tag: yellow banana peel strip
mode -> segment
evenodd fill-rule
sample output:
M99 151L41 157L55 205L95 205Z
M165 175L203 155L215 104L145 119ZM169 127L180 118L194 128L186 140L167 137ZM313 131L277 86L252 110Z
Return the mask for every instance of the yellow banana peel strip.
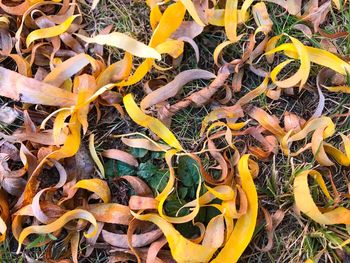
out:
M342 10L341 9L342 4L345 5L347 1L348 0L339 1L341 0L332 0L332 1L338 10Z
M345 151L346 154L349 159L350 159L350 142L349 135L347 136L341 133L340 134L342 138Z
M208 191L199 197L199 202L200 206L204 206L212 201L217 198L224 201L233 200L234 200L235 196L234 190L230 186L224 185L219 185L212 188L206 185L206 187ZM181 206L180 210L187 207L192 207L196 206L196 204L197 200L192 200L194 201L189 202L182 207Z
M157 51L161 54L169 54L171 57L176 58L180 56L183 52L184 48L184 42L180 40L176 40L170 39L158 45L155 49Z
M153 5L155 6L151 7L150 16L150 22L152 29L152 30L156 30L155 29L157 26L162 16L162 14L158 5Z
M4 241L6 238L7 225L6 224L8 221L10 217L10 213L8 201L6 196L3 190L1 190L0 193L0 210L1 208L0 217L0 243Z
M205 25L204 21L203 23L202 21L198 14L196 9L192 1L193 0L180 0L180 1L187 10L188 12L197 24L204 27Z
M225 26L225 9L219 9L213 8L207 10L208 16L208 22L211 26L212 25L223 27ZM240 24L245 22L248 20L249 16L247 12L244 13L243 8L243 4L241 10L238 10L238 24ZM250 1L251 0L243 2L245 3Z
M121 140L124 144L130 147L135 148L139 148L146 149L150 151L163 151L165 152L171 148L167 145L158 143L147 137L147 139L145 138L130 138L122 137ZM140 133L137 134L144 137L146 137L146 136ZM124 135L127 136L129 135Z
M94 134L91 134L89 138L89 149L91 156L98 168L102 178L105 178L105 174L104 167L100 159L97 154L94 143Z
M238 0L227 0L226 2L224 19L226 35L231 42L236 42L237 40L237 34L238 14Z
M85 105L78 108L76 106L77 121L82 125L83 133L86 134L88 127L88 123L87 116L89 112L89 104L85 104L85 102L93 95L96 90L96 83L95 78L89 75L85 74L74 78L74 88L78 89L78 98L77 105Z
M305 50L307 53L310 62L315 63L322 66L327 67L345 76L350 70L350 64L331 53L325 50L320 49L307 46L304 46ZM294 43L286 43L272 49L265 53L265 55L272 55L277 52L282 51L288 56L294 59L300 59L300 50L298 54L297 48ZM270 43L271 45L274 43Z
M155 48L160 44L164 42L179 28L184 18L186 10L181 2L177 2L168 6L161 17L157 26L155 29L149 44L150 47ZM153 65L154 59L148 58L135 70L134 74L130 76L127 80L116 83L115 86L123 87L132 85L138 82L143 79L143 78L151 69Z
M59 139L59 137L63 128L64 128L65 123L65 119L72 113L68 110L63 110L65 111L60 111L57 115L54 121L53 130L53 135L55 144L58 145Z
M300 151L295 152L297 153L290 153L289 150L292 142L298 141L306 138L309 133L314 132L311 141L311 145L312 151L317 161L322 165L326 166L330 166L334 164L328 157L326 153L326 149L332 154L334 154L335 159L341 163L347 162L344 160L343 153L339 154L340 151L335 151L328 145L325 149L325 144L324 140L332 136L335 132L335 126L333 122L330 118L325 116L322 116L318 118L312 119L306 123L302 129L298 132L292 135L293 130L289 131L281 140L281 147L284 154L294 156L299 155Z
M79 149L80 145L81 137L81 125L78 121L77 116L77 114L73 114L69 122L68 126L70 133L67 135L66 140L63 146L58 150L53 152L46 157L47 158L45 159L50 158L58 160L70 157L76 154Z
M249 155L243 155L239 161L238 166L238 172L242 182L242 188L246 195L248 200L248 206L246 214L242 215L237 221L231 234L225 245L220 252L212 262L237 262L240 257L250 242L254 232L257 218L258 210L258 200L257 193L252 176L248 167Z
M236 197L235 196L233 189L230 187L225 185L219 186L212 188L207 185L205 186L209 193L210 193L217 198L221 200L226 201L232 200Z
M160 60L161 56L155 49L140 42L134 39L129 36L122 33L117 32L113 32L106 35L101 34L93 37L88 37L78 34L74 34L82 40L87 43L92 43L102 45L106 45L115 47L124 50L133 55L138 57L145 58L152 58Z
M19 244L17 254L21 251L21 246L28 235L33 234L46 234L54 232L62 228L66 224L70 221L77 219L82 219L87 221L91 223L94 227L92 232L88 234L84 233L85 238L90 238L94 236L97 232L97 228L98 228L96 220L93 215L89 212L85 210L81 209L75 209L64 214L59 218L53 222L49 224L45 225L30 226L23 229L19 236L18 242Z
M277 76L283 68L291 62L291 60L286 60L288 61L283 62L273 69L270 76L272 80L278 87L283 88L288 88L293 87L299 84L299 90L303 87L307 81L309 75L310 69L310 58L308 52L306 48L300 41L293 37L287 36L290 38L300 60L300 66L297 72L292 76L282 81L277 80ZM266 53L268 55L273 53L273 50Z
M196 193L195 205L193 210L187 215L179 217L172 217L165 215L163 211L164 199L161 199L158 205L158 211L161 217L165 219L166 221L170 223L179 224L191 221L192 220L198 215L200 208L200 203L199 198L201 187L201 180L200 178L199 183Z
M164 219L166 216L163 212L163 206L167 198L172 191L175 183L176 178L175 177L175 173L174 169L172 165L172 160L173 156L177 153L177 150L173 149L166 152L165 157L166 162L169 169L169 179L165 187L162 192L157 195L156 200L159 201L158 208L158 212ZM195 200L196 202L198 208L199 204L198 198ZM198 213L199 207L196 212ZM195 194L198 194L198 190L197 193Z
M129 52L125 52L124 58L121 60L114 63L109 66L103 71L99 75L96 80L97 88L98 89L113 82L117 76L117 80L122 80L128 77L130 74L132 66L132 56Z
M54 131L54 138L56 142L58 137L64 125L64 121L70 114L71 116L68 126L70 132L67 136L66 140L64 144L59 150L55 151L48 155L45 159L50 158L57 160L73 156L79 150L81 139L81 129L83 126L84 134L87 130L88 124L87 120L87 116L89 109L89 98L93 97L96 85L96 84L92 76L87 75L83 75L74 79L74 85L78 90L79 88L77 105L71 108L62 108L49 115L42 123L41 127L45 127L47 120L56 113L58 112L58 116L56 117Z
M181 2L177 2L177 3L172 4L169 6L167 8L164 12L160 20L158 25L154 31L154 32L150 41L149 46L154 48L160 44L164 42L176 31L183 21L186 10L184 6Z
M137 105L134 100L132 94L127 94L123 99L124 104L125 108L131 119L139 125L146 128L150 129L154 133L160 137L163 141L174 148L179 150L183 150L181 145L174 135L162 122L155 118L145 114Z
M80 139L82 126L85 134L86 133L88 126L87 116L89 111L89 99L94 93L96 86L95 80L92 76L88 75L82 75L74 79L74 87L79 89L78 96L77 105L70 108L62 108L54 112L47 117L41 124L41 128L44 128L46 123L53 115L57 113L54 123L53 133L54 141L57 142L60 134L65 125L64 121L70 114L71 116L68 126L69 133L63 146L59 150L55 151L48 155L45 159L50 158L57 160L73 156L79 149L80 145L81 137Z
M329 191L325 190L325 184L320 173L315 170L305 170L300 173L295 177L293 191L294 189L294 196L297 208L309 217L316 222L320 224L330 225L337 224L350 224L350 210L343 207L336 208L324 213L321 212L315 203L311 194L308 183L308 176L314 177L323 190L323 192Z
M229 120L232 119L236 120L244 115L239 103L236 103L236 105L227 107L221 107L214 110L209 113L203 120L200 134L203 134L209 123L216 121L219 119L225 118ZM210 129L215 128L211 126L208 130L209 133ZM231 125L235 122L231 120L230 123Z
M249 17L249 15L248 10L250 6L251 6L254 1L255 0L244 0L240 10L241 12L241 17L244 18ZM243 22L245 22L244 20Z
M350 94L350 86L322 86L325 88L329 91L331 92L344 93Z
M340 164L344 166L349 166L350 164L350 160L349 156L346 155L341 151L336 148L330 144L326 143L323 143L323 146L326 153L330 155Z
M265 50L266 53L265 54L266 59L269 64L272 64L274 60L274 53L276 52L268 52L274 50L278 42L282 36L283 35L278 35L270 38L266 45Z
M255 107L253 108L252 108L248 114L249 114L249 116L256 120L262 127L269 131L274 135L280 140L281 139L285 136L285 132L279 124L279 120L275 117L277 116L269 115L267 112L260 108L256 107Z
M97 178L92 178L94 179L86 179L78 181L74 186L74 188L79 188L84 189L90 191L94 193L102 199L104 203L109 203L111 199L111 193L109 188L107 182Z
M210 220L207 226L202 243L203 247L216 248L220 248L224 242L225 238L225 231L224 216L222 215L218 215L216 216Z
M53 37L58 36L63 33L67 31L76 17L81 16L79 15L73 15L75 16L71 16L65 20L62 24L55 26L47 28L38 29L31 32L27 37L26 42L26 46L29 47L31 43L35 41L40 39Z
M66 60L58 65L44 78L43 82L59 87L66 81L75 74L82 70L83 68L89 64L91 64L93 71L95 71L96 70L98 66L96 60L90 56L86 54L79 54Z
M122 81L115 84L115 86L122 87L129 86L135 84L143 79L144 76L152 69L153 63L153 59L146 59L145 61L141 63L139 67L138 66L134 73L125 80Z
M218 45L215 49L213 55L214 61L216 65L219 65L218 59L220 55L224 48L239 41L243 36L245 34L237 35L237 28L238 24L243 22L247 19L248 15L247 11L253 2L253 0L245 0L242 5L241 10L238 10L238 0L226 0L225 10L215 9L214 10L211 16L209 16L209 24L213 24L219 26L224 26L225 30L228 40Z
M311 120L304 125L303 129L290 137L289 141L291 141L291 142L300 140L306 137L308 133L313 131L321 127L325 127L324 134L323 132L323 137L324 139L329 137L333 135L335 131L335 126L331 118L325 116L321 116L321 117L314 119Z
M88 126L87 116L89 111L89 103L94 99L98 97L94 95L99 92L94 93L96 90L96 81L92 76L85 74L74 78L74 87L78 92L78 97L76 105L69 108L61 108L55 111L43 120L41 125L41 129L44 129L47 122L51 117L57 114L56 118L54 122L53 135L55 143L57 143L60 134L65 125L64 121L70 114L71 116L68 126L70 133L66 139L70 141L65 143L66 147L63 145L60 150L53 152L49 157L55 159L60 159L73 156L78 151L80 144L80 140L81 126L83 129L84 133L86 133ZM53 75L52 81L56 81L63 82L62 77L65 78L70 76L71 74L66 75L65 70L60 68L58 75ZM77 69L73 69L74 72Z
M252 90L243 96L237 101L236 105L238 105L242 106L250 102L265 92L268 88L268 77L265 77L262 83L256 88Z
M214 51L213 56L215 64L219 66L220 65L219 61L219 57L224 48L226 48L228 45L233 44L236 42L229 41L225 41L223 42L216 47Z
M1 232L0 239L0 243L2 243L6 238L7 225L6 224L2 218L1 216L0 219L0 234Z
M167 151L165 155L165 159L169 169L169 179L165 187L162 192L158 195L157 194L156 200L163 203L172 190L175 182L175 176L173 167L171 161L172 161L172 157L177 153L177 151L173 149L168 151Z
M236 131L241 129L246 126L249 122L249 120L245 122L231 123L230 121L227 125L231 130Z
M252 11L255 22L258 26L258 27L255 32L255 36L257 33L258 32L263 32L266 36L272 29L273 23L270 18L265 4L264 2L259 2L252 7ZM249 1L251 2L253 2L254 1ZM248 1L244 1L247 2L249 2ZM252 4L250 3L249 3L250 5Z
M70 114L71 116L69 123L68 122L69 133L64 144L60 149L49 154L42 162L42 165L47 158L57 159L57 160L73 156L79 150L81 139L81 130L82 126L85 134L86 133L88 126L87 116L89 111L89 104L92 100L96 99L101 92L106 91L102 89L94 93L96 89L96 84L95 80L92 76L88 75L82 75L74 78L74 87L79 90L78 93L78 99L76 105L69 108L62 108L50 114L41 124L41 128L44 128L46 123L51 117L57 113L56 119L55 119L53 131L54 141L57 142L60 134L65 125L64 121Z
M327 143L324 143L323 145L325 152L332 156L338 163L344 166L349 166L350 164L350 141L349 137L344 135L345 134L340 134L342 138L344 150L345 150L345 154L341 151L333 146Z
M217 249L216 247L202 246L204 245L197 244L189 240L184 237L175 229L173 225L169 223L163 218L156 214L150 214L140 215L135 213L131 211L132 215L137 219L145 221L149 221L157 225L162 231L167 240L173 257L176 262L209 262L213 256Z
M315 130L312 136L311 145L312 152L315 157L315 158L321 165L326 166L331 166L335 164L328 158L328 157L325 151L324 146L323 137L323 133L325 128L322 127Z

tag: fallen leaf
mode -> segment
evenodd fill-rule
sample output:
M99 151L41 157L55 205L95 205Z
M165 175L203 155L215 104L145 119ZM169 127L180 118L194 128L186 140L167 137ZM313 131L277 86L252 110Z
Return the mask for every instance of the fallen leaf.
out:
M144 58L149 58L162 59L159 53L151 47L148 46L128 36L128 35L117 32L113 32L109 34L101 34L90 38L79 34L75 35L80 38L80 39L87 43L93 43L101 45L107 45L122 49L133 55Z

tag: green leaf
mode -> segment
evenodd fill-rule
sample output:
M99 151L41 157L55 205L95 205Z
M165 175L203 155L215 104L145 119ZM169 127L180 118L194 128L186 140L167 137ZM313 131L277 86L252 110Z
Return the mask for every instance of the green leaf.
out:
M181 156L179 159L179 164L177 170L177 177L181 182L184 185L188 187L194 187L198 184L199 180L200 173L199 171L199 167L196 161L191 158L192 157L186 156Z
M181 183L184 187L178 189L183 189L178 193L180 197L186 200L193 200L195 197L200 175L198 163L195 160L188 156L182 156L179 158L179 162L177 170L177 177ZM186 193L184 189L182 188L186 188Z
M127 164L123 162L115 160L109 159L105 164L105 169L106 177L111 177L129 175L134 175L136 171L134 167Z
M169 196L164 205L164 209L166 214L169 216L175 217L176 216L183 216L189 213L189 209L187 208L181 209L179 213L177 215L177 213L182 206L186 203L185 201L180 199L175 195L174 194Z
M164 209L167 215L172 216L184 216L190 213L190 209L186 208L179 210L186 202L184 200L178 199L174 193L173 195L169 196L169 197L164 206ZM187 223L179 224L175 224L175 228L185 237L188 238L192 238L199 235L200 231L198 227L194 226L192 222L185 222ZM201 208L199 213L196 217L194 221L198 222L202 221L199 219L204 218L205 220L205 210ZM179 211L177 215L175 214Z
M51 233L49 233L47 234L50 239L54 241L58 240L56 239L58 238Z
M151 158L154 159L164 159L165 155L165 153L163 152L152 152L151 154Z
M162 191L165 187L167 183L169 177L169 173L168 170L162 169L160 169L156 166L150 161L149 161L145 163L141 163L139 166L139 170L137 171L137 175L145 181L150 187L153 191L154 193L158 193Z
M169 177L169 172L167 171L162 172L164 173L160 173L146 180L147 183L155 193L159 193L159 192L163 191L168 181Z
M188 222L186 223L180 224L176 224L175 227L185 238L192 238L200 235L200 231L199 228L193 225L192 222Z
M210 220L214 217L220 214L221 214L219 210L218 209L214 207L208 206L209 207L205 207L206 218L205 222L206 224L209 223ZM218 199L214 199L211 203L212 204L219 204L222 202Z
M119 161L117 161L117 174L118 176L131 175L135 174L136 171L134 167L127 164L123 162Z
M150 178L151 177L159 173L161 171L151 162L149 161L145 163L141 163L139 166L139 171L137 173L138 176L144 179Z
M218 180L219 179L221 175L221 171L219 170L211 170L211 176L215 179L213 180Z
M178 189L178 195L180 199L185 199L185 198L188 193L188 188L184 187L182 187Z
M139 148L130 148L130 152L133 156L137 158L141 158L145 156L148 152L148 150L147 149Z
M47 236L45 235L40 235L36 238L26 246L26 250L27 248L28 250L33 248L35 247L39 247L37 246L41 244L40 243L44 242L47 238Z

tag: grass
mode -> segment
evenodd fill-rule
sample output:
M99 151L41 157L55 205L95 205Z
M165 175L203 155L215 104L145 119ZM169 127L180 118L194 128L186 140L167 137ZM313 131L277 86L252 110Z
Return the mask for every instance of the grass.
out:
M0 244L0 258L1 262L15 263L16 262L21 263L25 261L21 258L17 258L19 257L13 252L13 248L12 244L10 247L10 242L8 238L4 241L4 242Z

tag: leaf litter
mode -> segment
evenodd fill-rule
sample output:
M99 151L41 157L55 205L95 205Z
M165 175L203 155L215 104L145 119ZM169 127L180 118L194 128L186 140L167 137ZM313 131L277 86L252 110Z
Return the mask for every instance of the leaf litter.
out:
M80 258L89 256L98 245L108 249L110 262L136 261L141 262L237 262L254 238L260 206L265 217L268 243L258 250L267 252L274 248L274 233L286 214L282 207L273 213L261 206L255 179L260 175L259 165L281 154L292 160L299 158L304 152L311 152L315 163L313 167L303 167L291 174L295 207L301 214L322 225L350 224L350 211L341 203L349 194L338 192L332 180L332 167L350 166L350 140L348 132L338 132L334 118L325 111L325 93L349 93L348 75L350 70L348 59L338 54L330 39L348 36L343 32L327 34L320 28L330 14L349 8L348 3L339 1L266 1L256 2L251 0L195 1L188 0L172 1L146 0L152 32L148 44L132 36L130 32L116 32L111 25L91 35L86 30L81 9L75 1L25 1L21 3L10 1L0 2L0 60L13 60L16 70L0 67L0 95L11 101L0 109L0 122L9 126L21 117L24 122L12 132L1 132L0 242L4 242L9 234L18 241L17 254L22 253L29 259L28 250L45 245L51 247L60 240L71 250L55 259L49 249L44 256L48 262L71 260L76 263ZM269 107L258 107L252 102L263 95L276 103L285 96L290 96L311 89L318 97L317 108L309 119L292 112L285 112L283 123ZM216 100L216 106L202 119L200 134L202 149L193 150L173 131L173 119L188 107L200 108ZM97 123L102 121L101 113L107 106L116 109L121 119L139 127L135 132L116 131L112 139L119 142L116 147L101 150L91 127L90 115L97 111ZM201 45L196 37L223 29L227 40L217 45L213 53L213 64L210 70L191 68L180 72L170 79L164 73L184 63L184 51L192 52L198 63ZM275 34L273 21L266 4L277 5L301 21L292 27L308 38L318 33L327 38L321 45L324 49L311 46L289 33ZM243 76L251 74L264 79L252 90L242 95ZM313 178L330 206L321 207L309 184L309 176ZM105 46L117 48L124 57L113 63L102 54ZM205 80L199 88L186 95L183 89L187 84L199 80ZM227 61L229 51L233 46L244 47L241 56ZM316 88L310 86L310 74L318 64ZM144 86L145 95L140 99L129 86ZM44 171L49 171L53 177L45 184L41 183ZM342 147L332 144L330 139L336 136L341 137ZM348 235L341 242L340 249L350 243ZM261 59L271 64L271 68L261 67ZM319 256L304 258L308 262L318 261ZM91 2L91 11L99 5L99 0ZM295 72L285 72L293 64L297 65ZM325 179L330 178L332 189L330 193ZM223 100L216 99L217 93L225 93ZM88 150L84 145L84 139L89 136ZM252 27L246 24L250 19L254 21ZM113 191L116 184L120 192ZM84 243L85 251L80 249Z

